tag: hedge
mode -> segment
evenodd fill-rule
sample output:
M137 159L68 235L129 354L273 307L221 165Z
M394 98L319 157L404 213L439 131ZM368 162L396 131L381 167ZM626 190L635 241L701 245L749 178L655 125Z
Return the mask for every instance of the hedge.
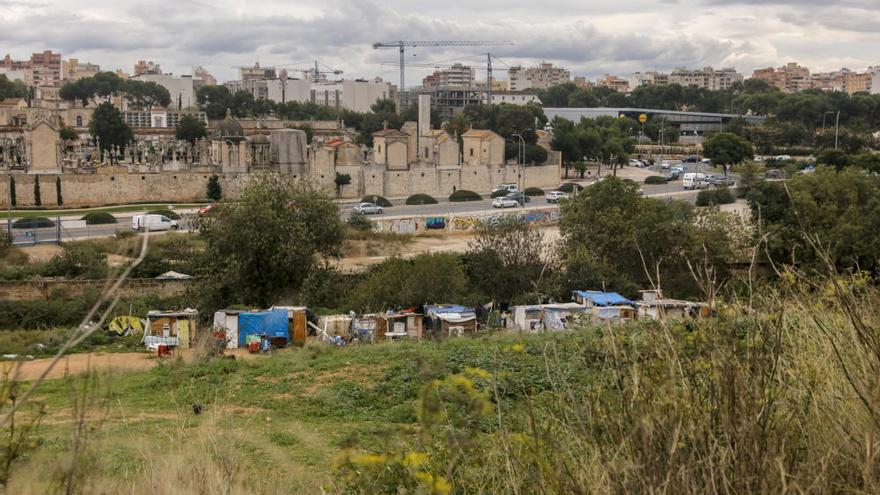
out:
M458 190L453 193L448 198L450 202L457 202L478 201L483 200L481 196L475 192L467 190Z
M87 225L112 224L118 223L118 219L108 212L97 211L99 212L91 212L83 216L81 219L86 221Z
M382 196L376 195L370 195L364 196L361 200L361 202L372 203L384 208L387 207L392 207L393 205L388 199Z
M503 189L498 189L494 191L490 194L490 198L494 199L495 198L505 196L511 193L509 192L511 191L501 188Z
M536 187L529 187L524 190L524 194L527 196L543 196L545 191L540 188Z
M413 194L406 199L405 204L408 205L422 205L437 204L438 202L436 199L429 195L425 194Z
M570 193L574 192L574 189L577 188L580 190L584 188L580 184L574 183L568 182L570 183L565 183L559 186L557 190L563 192Z
M146 213L149 215L161 215L165 216L170 219L177 220L181 217L176 213L168 209L157 209L155 210L151 210Z
M708 189L702 190L698 193L696 201L696 206L704 206L728 204L735 202L735 195L728 187L721 187L716 189Z
M663 177L659 176L649 176L644 179L644 184L665 184L667 183L667 179Z
M54 227L55 223L48 218L44 217L34 217L30 218L21 218L12 223L12 228L21 229L26 229L43 228Z

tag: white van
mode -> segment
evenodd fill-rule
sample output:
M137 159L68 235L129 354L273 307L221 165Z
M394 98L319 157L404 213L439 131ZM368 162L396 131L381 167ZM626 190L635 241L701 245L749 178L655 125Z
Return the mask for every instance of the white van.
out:
M709 183L708 177L703 173L685 173L683 176L682 185L684 189L698 189L708 187Z
M132 230L137 231L158 231L177 230L178 228L178 222L163 215L153 214L149 214L147 215L136 215L132 217Z

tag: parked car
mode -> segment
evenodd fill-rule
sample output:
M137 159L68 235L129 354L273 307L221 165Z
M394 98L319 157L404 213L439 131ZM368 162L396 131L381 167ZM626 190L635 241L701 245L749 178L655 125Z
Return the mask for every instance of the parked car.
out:
M718 174L711 177L710 182L713 186L720 187L724 186L731 187L736 187L736 180L731 177L726 177L722 175Z
M697 163L701 162L699 156L693 155L694 156L689 156L684 159L682 163Z
M577 183L571 182L567 182L569 183L564 183L559 185L556 189L558 191L567 192L565 193L579 192L583 190L585 187Z
M519 202L510 198L506 196L501 196L503 197L498 197L493 200L492 203L493 208L501 208L514 207L519 206Z
M641 161L637 159L630 159L629 162L629 166L638 167L642 167L643 165Z
M668 169L670 168L670 164L667 160L663 160L662 162L661 160L661 169Z
M143 232L158 231L177 230L179 227L178 222L163 215L153 214L148 214L146 215L136 215L132 217L132 230Z
M667 181L673 181L678 180L681 178L682 172L678 170L671 170L667 173L666 177Z
M198 215L201 216L206 216L211 213L211 211L215 208L216 204L210 204L204 207L203 207L198 210Z
M383 208L375 204L371 203L358 203L352 207L352 211L364 214L383 214Z
M701 160L700 159L700 163L708 165L712 165L712 160L707 158L705 158Z
M516 184L512 183L505 183L507 184L502 184L493 189L492 193L494 193L501 190L505 190L511 192L516 192L518 191L518 187Z
M531 198L520 191L515 192L511 192L505 196L519 203L531 202Z
M567 199L571 196L567 193L562 191L555 190L557 191L551 191L545 194L545 198L548 203L556 203L562 199Z
M793 158L789 155L779 155L775 157L775 160L780 161L788 161L792 159Z

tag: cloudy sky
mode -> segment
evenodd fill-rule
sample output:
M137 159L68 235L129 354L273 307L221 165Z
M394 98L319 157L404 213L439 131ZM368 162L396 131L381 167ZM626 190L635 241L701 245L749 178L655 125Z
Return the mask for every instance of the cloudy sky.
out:
M417 0L270 0L254 1L218 0L0 0L0 57L6 51L16 58L27 58L31 52L46 49L100 64L103 69L121 68L129 72L137 59L149 59L161 64L165 72L189 73L191 65L203 65L221 80L235 78L236 66L255 63L305 67L316 57L324 66L343 70L346 77L382 77L397 83L397 67L382 64L398 60L396 50L373 50L372 42L399 40L511 40L515 45L490 48L500 60L495 66L530 64L545 60L564 65L574 74L593 77L606 73L626 75L639 70L732 65L748 75L752 69L795 60L817 71L845 67L857 70L880 64L880 0L484 0L421 1ZM431 48L409 49L407 62L426 64L456 61L473 63L484 76L486 48ZM412 66L407 72L408 81L415 82L432 69Z

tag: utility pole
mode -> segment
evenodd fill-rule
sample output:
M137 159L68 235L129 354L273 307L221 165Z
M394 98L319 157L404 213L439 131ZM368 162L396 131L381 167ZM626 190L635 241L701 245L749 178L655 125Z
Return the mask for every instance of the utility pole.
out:
M838 110L836 114L835 129L835 150L839 149L838 148L839 125L839 123L840 111Z
M492 66L491 53L487 53L487 104L492 105L492 92L493 94L492 85Z

